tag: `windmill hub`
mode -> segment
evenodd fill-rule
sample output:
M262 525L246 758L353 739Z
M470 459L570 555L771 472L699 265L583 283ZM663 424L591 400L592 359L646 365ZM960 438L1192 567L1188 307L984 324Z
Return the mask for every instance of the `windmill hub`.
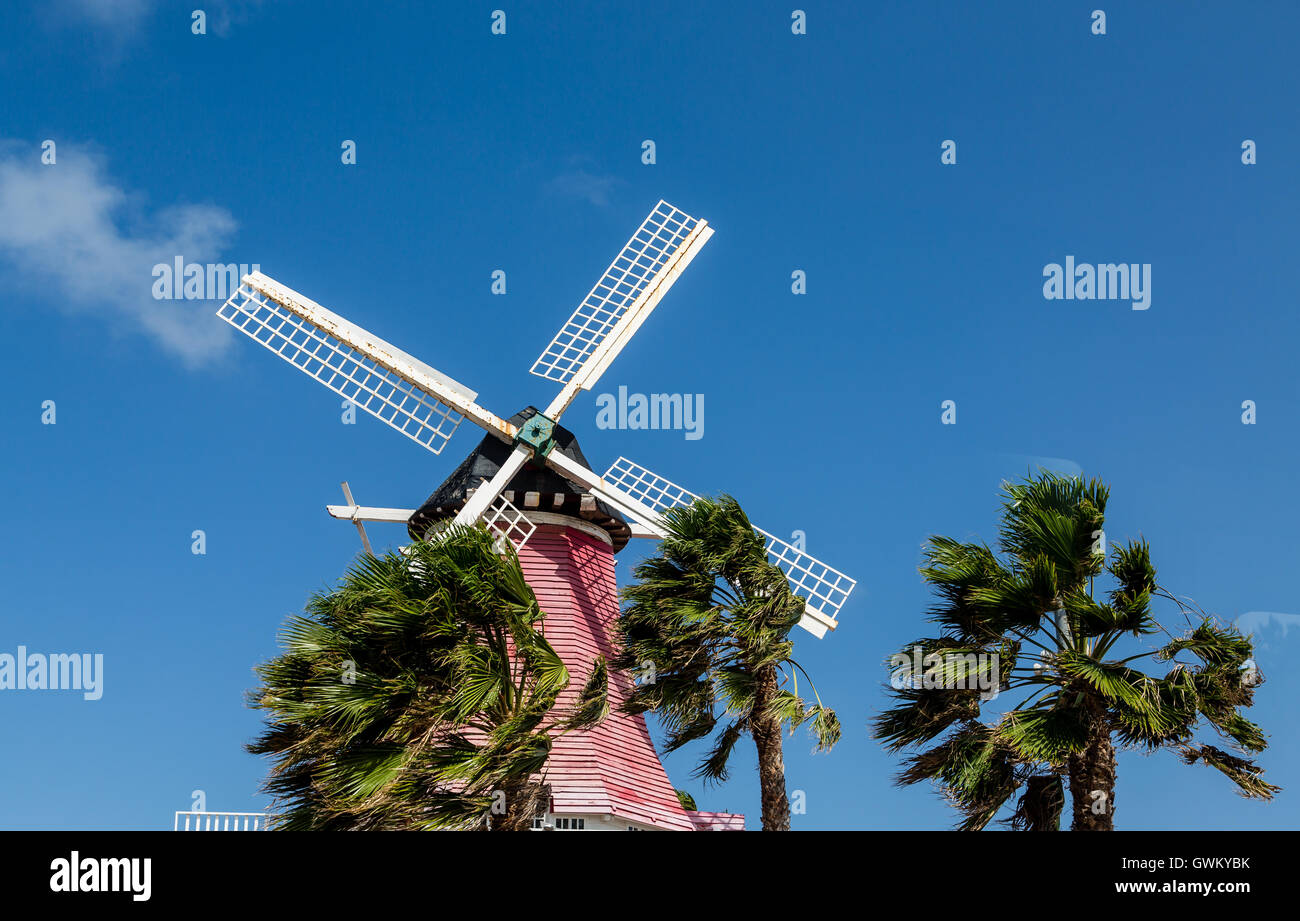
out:
M596 496L587 488L559 474L540 458L529 461L511 475L502 488L502 496L530 517L539 513L583 521L606 533L615 552L622 550L632 534L627 521L617 509ZM475 493L485 488L512 456L512 447L488 434L408 520L408 531L413 538L421 538L435 524L458 514ZM566 458L585 467L590 466L574 435L530 406L507 420L520 431L521 438L516 442L536 446L524 436L534 428L534 422L547 433L547 457L555 459Z
M545 415L534 410L536 414L519 428L519 432L514 441L516 445L524 445L532 449L533 460L544 460L550 453L555 445L555 436L556 422Z

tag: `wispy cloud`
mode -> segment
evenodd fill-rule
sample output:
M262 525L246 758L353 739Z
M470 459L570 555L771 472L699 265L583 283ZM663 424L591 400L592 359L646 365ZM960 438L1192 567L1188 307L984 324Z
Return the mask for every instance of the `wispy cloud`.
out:
M128 27L133 27L154 8L157 0L53 0L52 10L66 19L76 17L101 25Z
M233 26L242 25L250 19L255 11L263 5L264 0L208 0L206 7L209 17L209 30L222 37L229 34Z
M1260 611L1249 611L1237 617L1233 624L1243 633L1248 634L1257 633L1271 627L1279 629L1284 640L1292 627L1300 628L1300 615L1292 613Z
M15 279L38 291L42 298L69 310L98 310L117 331L144 332L188 364L199 365L216 357L228 345L230 329L214 317L207 301L154 300L152 267L182 257L188 262L216 262L237 228L233 216L223 208L205 205L172 206L149 213L140 206L140 196L129 193L109 179L103 159L83 148L59 145L56 165L42 165L39 152L26 145L0 143L0 263L12 269Z
M1023 467L1031 476L1041 471L1048 471L1067 476L1081 476L1083 472L1082 466L1075 461L1064 458L1030 455L1008 454L997 455L1004 464L1011 465L1017 468L1015 472L1016 476L1026 475L1018 469Z
M133 36L159 5L159 0L50 0L44 8L46 22L54 28L83 28L88 26L101 30L114 40L123 41ZM184 7L174 4L166 7L166 15L174 28L188 32L191 28L193 8L202 9L206 14L208 32L219 36L228 36L232 27L246 22L255 10L263 5L264 0L206 0L202 3Z
M158 0L51 0L38 8L44 25L55 30L91 31L101 39L101 44L118 52L139 30L156 6Z
M563 197L583 199L598 207L609 206L611 193L621 181L617 177L593 173L584 168L575 168L561 174L550 181L547 186L550 191Z

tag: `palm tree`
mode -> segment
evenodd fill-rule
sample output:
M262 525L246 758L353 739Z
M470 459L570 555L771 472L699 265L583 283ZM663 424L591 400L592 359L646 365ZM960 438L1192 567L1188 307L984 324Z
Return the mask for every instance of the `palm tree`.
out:
M602 658L593 662L585 684L565 708L556 702L571 680L567 668L537 629L544 616L510 546L478 528L452 528L394 554L362 556L336 588L313 596L304 615L291 618L282 634L284 652L256 669L264 684L250 695L250 705L268 712L268 727L247 750L273 756L273 769L264 788L283 806L277 825L284 829L335 830L469 828L522 831L547 804L541 774L556 735L597 724L607 714L607 670Z
M1173 750L1187 763L1204 762L1227 775L1247 798L1270 799L1279 788L1261 780L1259 768L1249 759L1196 740L1195 732L1206 724L1245 755L1265 750L1263 731L1242 715L1262 679L1253 666L1251 640L1159 587L1147 542L1138 540L1106 550L1103 526L1109 490L1101 481L1044 473L1004 487L998 554L985 545L936 536L929 539L921 574L940 598L930 615L941 636L918 640L892 661L897 705L875 719L875 735L893 752L911 749L899 784L933 780L964 817L960 829L982 830L1024 788L1006 823L1021 830L1058 830L1068 781L1074 830L1113 830L1117 749ZM1174 602L1188 625L1182 635L1173 636L1152 616L1154 598ZM1008 691L1016 704L992 722L980 722L981 705ZM1146 659L1170 664L1162 675L1148 675L1133 664ZM1095 579L1108 575L1112 586L1102 597L1094 594ZM1146 639L1164 633L1160 646Z
M631 713L657 712L666 730L668 752L717 732L711 749L694 772L707 781L720 782L728 777L728 762L737 742L747 734L757 749L763 830L790 830L790 813L784 777L782 733L809 722L819 750L829 750L841 736L835 712L818 702L810 707L798 695L798 676L805 673L793 659L789 633L801 618L805 602L792 594L783 573L767 561L763 542L735 500L725 495L718 500L702 499L664 513L666 531L659 553L634 569L635 583L623 591L627 605L618 623L624 646L613 665L638 674L638 684L624 707Z

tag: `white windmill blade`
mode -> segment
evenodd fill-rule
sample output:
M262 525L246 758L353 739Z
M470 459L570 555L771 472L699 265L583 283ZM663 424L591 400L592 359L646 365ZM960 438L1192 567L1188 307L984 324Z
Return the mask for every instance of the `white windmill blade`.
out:
M557 421L579 391L592 387L713 233L706 221L692 217L661 199L533 365L531 373L566 385L544 413Z
M661 538L666 535L662 518L656 510L645 505L636 497L625 492L617 486L605 480L581 464L559 451L553 451L545 457L545 463L563 477L584 487L595 497L604 501L638 526L633 529L635 536L652 536Z
M414 513L415 509L406 509L379 507L369 507L350 504L348 505L327 505L326 509L328 514L337 519L358 522L380 522L406 524Z
M352 518L354 524L359 534L364 549L367 554L373 555L373 550L363 523L361 519L354 514ZM347 481L342 481L341 486L345 499L349 506L360 509L356 504Z
M456 524L468 526L473 524L486 514L503 492L510 481L533 455L532 449L523 445L518 445L502 464L491 480L480 484L468 498L461 510L454 519Z
M508 541L513 544L516 552L523 548L538 527L528 517L503 495L498 495L483 515L483 524L496 535L495 543L498 553L504 553L503 542Z
M509 443L517 432L514 426L475 404L476 392L258 271L243 277L241 285L217 312L219 317L335 392L437 455L465 417Z
M504 493L511 480L528 461L535 458L533 448L521 442L501 465L491 479L483 481L474 489L454 519L455 524L468 526L482 520L487 526L515 544L516 549L522 548L536 527L512 504ZM584 487L595 497L604 501L634 523L633 534L664 536L660 515L615 487L606 483L597 475L559 450L552 450L541 460L561 476Z
M766 552L773 563L785 573L794 593L805 599L806 609L799 625L820 638L838 625L837 616L856 585L856 581L765 530L754 527L766 540ZM657 513L671 508L689 505L699 496L633 462L621 457L605 472L604 481Z

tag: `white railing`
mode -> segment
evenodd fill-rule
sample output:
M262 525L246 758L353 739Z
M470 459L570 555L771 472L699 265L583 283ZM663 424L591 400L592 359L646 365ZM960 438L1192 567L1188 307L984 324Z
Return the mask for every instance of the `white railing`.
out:
M176 811L174 830L179 831L262 831L267 830L268 814L262 813L214 812Z

